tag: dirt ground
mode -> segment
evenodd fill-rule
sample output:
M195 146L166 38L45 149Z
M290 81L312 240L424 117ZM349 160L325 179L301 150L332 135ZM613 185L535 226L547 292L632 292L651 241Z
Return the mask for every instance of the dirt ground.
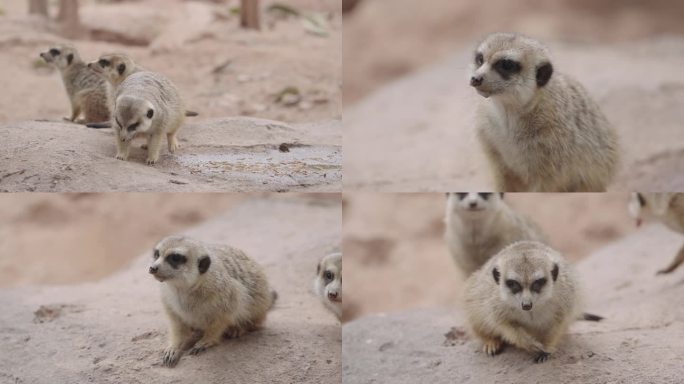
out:
M0 289L0 304L3 309L0 318L0 383L183 383L187 382L218 383L340 383L341 333L338 319L324 308L312 291L316 265L321 256L340 249L340 196L335 194L258 196L209 195L197 196L174 195L156 201L147 195L103 195L59 196L52 194L24 196L14 207L9 199L2 199L2 209L15 221L24 221L14 230L33 231L56 252L49 257L80 270L81 276L54 277L67 268L55 268L50 277L27 266L23 281L35 284ZM161 352L166 344L167 330L159 295L159 284L146 272L151 258L150 248L163 230L174 232L210 217L210 219L182 232L205 241L227 243L242 249L263 265L271 285L280 295L261 330L221 344L198 356L184 356L174 369L161 367ZM55 265L38 245L26 244L30 239L26 235L10 242L17 253L1 253L15 263ZM91 263L88 259L99 258L109 254L120 259L119 266L128 261L127 267L103 279L94 278L95 272L74 265L84 263L102 271L106 262ZM145 208L156 207L165 215L157 220L173 223L153 223L145 217ZM101 241L82 248L76 239L82 239L85 233ZM97 234L97 225L107 226L109 240ZM34 285L68 280L68 285ZM56 233L50 236L42 226L53 228ZM125 222L120 216L129 213L131 218ZM68 255L56 253L71 248ZM178 207L173 214L170 208L173 203ZM22 239L27 252L20 250ZM116 203L126 208L115 210ZM61 216L69 218L62 224ZM116 267L110 264L110 274Z
M649 191L680 190L684 188L681 166L684 161L684 143L681 139L682 104L684 100L684 83L679 69L684 63L684 36L681 25L671 23L671 15L680 14L681 1L667 9L664 2L634 2L610 12L612 16L602 19L604 8L593 9L585 2L575 2L577 10L568 9L570 2L557 1L543 2L533 1L511 2L431 2L431 6L418 8L418 3L369 1L360 6L345 23L345 83L345 102L349 96L357 102L345 104L345 187L353 189L393 192L487 190L493 189L491 174L474 133L474 110L481 99L467 83L467 69L471 63L473 46L484 35L493 30L511 30L527 33L548 43L556 70L574 76L586 87L618 132L621 150L621 168L608 189L616 191L644 190ZM383 49L362 49L366 45L382 40L392 43L379 44ZM607 32L592 34L598 25ZM394 66L407 67L396 73L391 70ZM639 3L650 8L641 13ZM355 49L368 54L354 56ZM355 84L364 84L363 89L355 90ZM384 11L387 17L372 17ZM407 23L408 14L416 18ZM499 4L501 10L489 10ZM389 70L381 63L391 63ZM453 22L465 18L465 23Z
M0 128L3 145L0 151L0 191L238 191L341 190L341 7L337 1L295 0L284 2L302 15L297 17L268 9L283 2L262 1L262 31L240 29L238 16L231 11L240 1L197 1L159 0L106 2L90 0L81 2L80 16L84 27L82 36L69 40L60 35L58 26L39 17L27 17L25 2L12 2L0 5L0 64L5 69L0 77ZM129 163L114 162L114 143L111 129L92 130L59 121L71 111L59 73L42 64L37 54L63 41L75 45L86 62L106 52L125 52L145 68L165 74L177 85L189 109L200 113L198 117L189 118L179 133L181 148L174 156L162 149L161 162L154 167L143 166L145 154L134 149ZM279 95L286 89L299 94L279 100ZM322 27L313 29L310 20L317 20Z
M343 200L344 213L345 291L344 320L349 320L370 314L390 312L406 309L433 306L452 306L458 299L463 278L453 262L443 239L446 197L443 193L425 194L399 194L345 193ZM574 261L580 260L598 249L635 231L637 226L627 213L628 193L584 194L550 194L508 193L503 197L514 209L531 217L549 237L552 246Z
M670 275L656 276L655 271L669 263L682 244L682 236L660 225L648 225L638 231L623 237L593 252L575 265L586 297L586 308L605 317L601 322L579 321L571 325L568 335L561 339L558 350L544 364L535 364L530 353L510 347L493 358L482 353L481 343L467 334L463 313L457 303L369 316L347 323L343 327L343 383L365 384L370 383L412 383L424 381L428 376L431 383L494 383L498 384L547 383L654 383L675 384L681 382L682 350L684 346L684 307L671 303L680 302L684 287L684 278L680 270ZM422 276L424 284L439 279L436 273L429 276Z

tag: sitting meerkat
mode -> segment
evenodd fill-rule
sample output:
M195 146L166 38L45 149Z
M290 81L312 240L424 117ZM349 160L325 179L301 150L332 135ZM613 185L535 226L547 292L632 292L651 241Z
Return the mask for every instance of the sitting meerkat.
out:
M508 245L517 241L528 240L538 241L544 243L548 242L541 230L531 219L512 210L503 199L503 193L447 193L447 199L445 223L446 225L445 238L452 257L466 277L482 266L487 260Z
M478 138L493 170L496 188L504 192L526 191L557 192L605 191L616 172L619 161L617 133L579 82L566 75L555 71L546 48L540 42L517 34L495 33L485 38L475 51L470 83L483 98L476 112L476 130Z
M175 366L184 350L191 347L189 353L194 355L218 344L223 336L233 338L258 328L264 321L268 311L273 305L277 296L275 291L271 291L265 274L262 267L240 250L228 246L209 244L183 236L171 236L161 240L155 247L153 253L153 261L148 271L161 283L161 293L162 303L169 322L169 344L163 354L162 364L170 367ZM201 332L201 337L198 341L194 334L195 330Z
M75 122L79 116L83 115L85 123L94 123L105 122L110 119L110 105L108 85L103 79L86 66L75 47L68 45L57 45L44 52L40 53L40 57L46 62L56 67L60 72L68 96L71 104L72 113L70 118L64 119Z
M339 319L342 315L342 253L335 253L326 256L320 261L317 267L317 275L314 281L314 290L326 308L335 314Z
M560 339L567 331L571 323L580 316L580 304L578 282L574 272L570 265L559 253L547 246L537 242L521 241L508 246L487 262L484 266L469 277L464 290L466 316L471 332L483 342L483 351L489 355L498 354L507 343L536 354L534 362L544 362L554 352Z
M658 220L674 231L684 234L684 193L633 193L628 206L629 213L636 219L637 226L640 226L644 218L649 219L653 218ZM657 274L668 274L675 270L678 266L684 262L684 247L683 245L673 260L667 267L658 271Z

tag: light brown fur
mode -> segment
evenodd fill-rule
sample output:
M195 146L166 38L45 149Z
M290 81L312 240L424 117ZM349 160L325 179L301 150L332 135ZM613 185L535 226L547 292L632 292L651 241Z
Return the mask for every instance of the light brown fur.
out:
M555 192L605 191L617 170L619 161L617 133L580 83L568 76L553 70L547 50L540 42L515 34L497 33L487 37L477 48L471 83L485 99L478 106L476 126L478 138L491 166L497 190L506 192L525 191ZM498 65L504 58L520 64L520 72L507 72L505 77Z

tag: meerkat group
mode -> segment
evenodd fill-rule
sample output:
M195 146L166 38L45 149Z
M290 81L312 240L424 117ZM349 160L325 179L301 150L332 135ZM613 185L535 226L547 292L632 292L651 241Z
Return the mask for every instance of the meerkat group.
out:
M82 60L74 47L65 45L52 48L40 55L45 61L55 64L61 71L64 84L72 104L72 116L70 120L74 121L83 112L86 125L92 128L114 128L116 143L116 159L128 160L131 141L137 137L146 137L147 143L142 148L148 150L147 165L155 164L159 159L162 140L166 135L169 153L174 153L180 147L176 135L183 123L185 116L197 116L196 112L186 111L184 102L176 86L165 75L147 70L139 66L128 56L121 54L104 54L97 60L86 65Z
M476 114L476 128L477 136L493 171L496 190L504 192L528 191L533 192L558 192L605 191L617 169L619 161L618 138L615 130L581 84L572 78L555 70L547 48L536 40L514 33L496 33L486 37L475 50L469 84L484 98L479 105Z

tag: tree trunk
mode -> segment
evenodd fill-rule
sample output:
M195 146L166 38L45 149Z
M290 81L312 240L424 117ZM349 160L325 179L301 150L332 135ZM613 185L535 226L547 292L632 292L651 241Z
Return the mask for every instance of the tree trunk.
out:
M241 18L241 26L245 28L255 29L260 30L259 15L259 0L241 0L240 14Z
M342 9L343 13L346 13L352 11L361 0L343 0L342 5Z
M29 14L38 14L43 16L48 17L48 7L47 0L29 0Z
M73 38L77 37L81 34L82 30L79 17L79 5L78 0L59 0L59 12L57 18L57 20L60 25L62 34L67 37Z

